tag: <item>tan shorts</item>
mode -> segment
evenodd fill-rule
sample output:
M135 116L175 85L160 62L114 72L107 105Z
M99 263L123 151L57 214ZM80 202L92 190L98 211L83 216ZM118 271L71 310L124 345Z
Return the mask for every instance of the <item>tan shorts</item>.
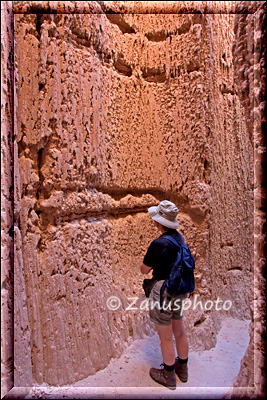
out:
M183 316L183 312L182 301L188 296L185 294L171 297L171 298L166 295L163 298L163 312L160 312L160 290L162 285L164 281L160 280L154 285L150 294L149 301L149 313L151 321L156 324L163 325L170 325L173 320L180 320Z

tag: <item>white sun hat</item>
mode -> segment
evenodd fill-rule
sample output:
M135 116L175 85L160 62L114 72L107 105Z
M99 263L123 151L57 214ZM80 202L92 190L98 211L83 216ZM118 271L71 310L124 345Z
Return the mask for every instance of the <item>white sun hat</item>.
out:
M176 221L176 217L178 214L179 210L174 203L171 202L167 200L164 200L160 202L158 206L153 206L148 209L149 214L153 220L168 228L175 229L179 228L179 224L177 220Z

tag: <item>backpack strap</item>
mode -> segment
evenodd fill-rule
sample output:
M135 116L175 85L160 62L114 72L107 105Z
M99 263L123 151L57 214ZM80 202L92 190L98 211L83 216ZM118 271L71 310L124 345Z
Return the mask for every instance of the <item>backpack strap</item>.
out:
M159 300L160 307L160 311L162 314L163 310L162 308L163 304L163 298L164 292L167 286L167 279L165 279L165 280L161 286L160 291L160 302ZM166 235L162 236L167 239L171 242L177 247L179 247L179 245L173 237Z
M167 239L173 243L175 245L179 247L179 246L184 245L185 245L185 243L183 238L182 236L183 242L184 243L178 243L173 237L168 235L164 235L163 237Z
M165 289L166 289L167 279L163 282L163 283L160 290L160 310L161 314L163 311L163 307L162 309L163 303L163 297ZM178 244L174 238L168 235L164 235L163 237L167 239L171 242L177 247L180 247L181 244Z
M160 313L164 312L163 311L163 300L164 292L166 287L167 279L166 279L163 283L160 290Z

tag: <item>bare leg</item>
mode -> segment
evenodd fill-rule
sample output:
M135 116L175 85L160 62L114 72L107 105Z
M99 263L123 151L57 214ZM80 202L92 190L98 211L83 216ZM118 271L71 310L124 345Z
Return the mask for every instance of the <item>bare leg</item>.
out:
M184 329L183 320L181 319L179 320L172 320L172 330L175 337L177 352L179 358L184 359L188 358L188 356L189 348L186 334Z
M159 335L161 343L161 348L163 360L164 363L170 366L174 364L175 362L175 352L173 343L172 338L172 325L167 325L169 326L155 324L155 326Z

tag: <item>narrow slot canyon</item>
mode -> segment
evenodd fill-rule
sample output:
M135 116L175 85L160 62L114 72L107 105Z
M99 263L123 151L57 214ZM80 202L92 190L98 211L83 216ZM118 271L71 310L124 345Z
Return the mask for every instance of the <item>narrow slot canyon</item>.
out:
M2 304L2 398L261 398L265 392L265 282L264 269L266 260L265 203L266 194L264 176L266 147L265 136L265 78L266 2L220 1L140 1L2 1L1 5L2 81L1 95L2 154L1 172ZM140 266L150 243L159 236L147 210L166 199L178 205L180 230L195 259L195 289L183 319L189 342L189 380L186 385L179 382L173 393L153 382L149 376L149 369L162 363L159 339L145 307L140 306L144 298ZM139 307L129 310L130 299L135 298ZM117 299L118 307L113 307L109 299Z

